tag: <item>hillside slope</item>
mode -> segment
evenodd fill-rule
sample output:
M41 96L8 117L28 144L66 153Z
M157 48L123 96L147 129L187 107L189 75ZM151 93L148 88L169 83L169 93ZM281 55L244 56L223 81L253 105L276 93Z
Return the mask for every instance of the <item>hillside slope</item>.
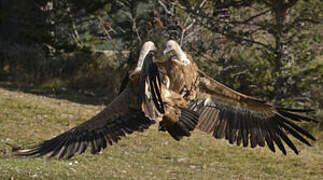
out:
M254 149L231 146L221 140L215 140L201 132L195 131L191 138L186 138L179 142L174 141L168 134L157 131L156 125L143 133L135 133L122 139L119 143L106 149L94 156L87 152L81 156L77 155L70 160L61 160L42 158L28 158L12 156L9 144L28 146L55 136L86 120L101 110L104 106L82 105L65 100L61 100L14 91L9 91L0 87L0 179L28 179L32 178L39 179L166 179L285 179L323 179L323 150L322 143L314 143L313 147L307 147L296 143L301 152L298 156L289 151L286 157L279 152L273 153L263 147Z

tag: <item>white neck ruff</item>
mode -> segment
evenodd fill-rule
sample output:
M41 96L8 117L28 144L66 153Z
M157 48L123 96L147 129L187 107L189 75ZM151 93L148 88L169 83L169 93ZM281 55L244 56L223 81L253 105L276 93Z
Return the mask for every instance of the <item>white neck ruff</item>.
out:
M189 60L184 52L183 50L182 52L182 50L178 45L174 50L179 60L185 65L186 65L190 64L190 60Z

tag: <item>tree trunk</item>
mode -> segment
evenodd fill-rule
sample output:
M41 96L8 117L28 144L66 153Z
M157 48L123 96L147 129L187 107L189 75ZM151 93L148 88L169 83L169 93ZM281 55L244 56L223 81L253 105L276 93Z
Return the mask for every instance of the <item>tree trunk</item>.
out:
M1 40L8 43L15 43L23 41L19 30L19 26L18 22L19 20L17 14L17 6L15 6L21 2L18 0L2 0L2 15L1 36Z

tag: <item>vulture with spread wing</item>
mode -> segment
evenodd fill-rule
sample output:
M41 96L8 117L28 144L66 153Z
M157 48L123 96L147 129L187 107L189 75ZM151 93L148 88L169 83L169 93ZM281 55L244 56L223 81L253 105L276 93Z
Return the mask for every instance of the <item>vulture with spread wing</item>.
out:
M146 42L141 50L137 66L129 76L129 80L125 89L102 111L91 119L52 139L43 142L33 148L18 150L17 154L26 156L33 155L41 156L50 153L50 157L57 156L61 158L70 158L76 153L83 153L89 145L93 154L98 152L109 144L117 143L120 138L135 131L143 131L156 121L162 119L159 123L159 130L168 132L174 139L179 140L186 136L191 136L190 132L196 128L210 134L216 138L225 138L232 144L242 145L246 148L249 144L253 147L266 145L275 153L275 144L286 155L285 143L298 155L298 150L287 135L288 133L305 144L310 145L308 139L316 140L312 135L293 122L306 121L318 122L298 114L313 110L303 110L279 108L257 99L237 92L216 81L200 71L190 56L183 51L176 41L171 40L167 43L164 53L173 52L177 55L171 57L168 61L157 63L152 61L154 57L151 51L155 50L154 42Z
M198 113L198 121L196 127L200 130L210 134L216 138L225 138L231 144L243 145L246 148L249 144L253 148L257 146L263 146L267 145L271 151L275 152L275 143L284 155L286 153L284 142L298 155L298 151L294 144L286 134L289 134L307 145L311 145L306 138L314 140L316 139L309 133L294 123L303 121L314 122L318 121L303 116L298 114L313 111L305 109L290 109L275 107L263 101L237 92L216 81L199 70L197 66L189 55L183 51L176 41L170 40L167 43L164 53L175 52L175 56L165 63L158 65L161 73L165 69L169 78L168 89L181 95L182 101L186 102L182 108L188 108L188 110ZM175 132L170 128L160 124L160 129L173 133L173 137L178 140L185 136L189 136L189 133L185 135ZM178 118L174 124L180 124L182 128L189 127L184 124L188 124L186 118ZM190 132L195 127L186 128ZM163 98L165 105L167 108L167 101Z
M87 121L69 130L62 134L41 143L32 148L24 149L17 151L17 155L21 155L28 156L32 155L41 156L50 153L50 158L57 155L59 159L64 158L70 158L76 153L83 153L90 145L91 149L91 153L95 154L102 149L106 148L108 144L118 143L119 138L135 131L142 131L150 127L154 122L159 113L163 113L164 111L163 105L160 97L158 68L153 61L153 55L151 51L156 49L153 42L148 41L142 47L136 69L129 76L129 81L126 88L102 111Z

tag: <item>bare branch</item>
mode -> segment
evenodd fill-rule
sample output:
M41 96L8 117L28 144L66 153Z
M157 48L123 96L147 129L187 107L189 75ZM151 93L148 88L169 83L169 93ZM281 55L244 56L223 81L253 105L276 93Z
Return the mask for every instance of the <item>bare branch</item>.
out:
M188 22L191 18L192 20L193 21L190 24L183 29L182 30L180 42L180 46L182 46L184 38L185 33L191 28L192 28L196 21L196 18L194 18L192 19L191 16L189 13L188 16L185 21L184 26L188 23ZM200 7L196 10L196 14L197 12L198 14L201 9L205 4L207 0L203 0L198 7ZM188 8L178 5L179 6L181 7L179 8L186 9ZM192 9L194 12L195 8L195 7L193 7ZM192 33L191 36L194 34L196 33Z
M241 24L246 24L250 22L251 21L252 21L258 17L259 17L266 14L272 10L267 10L265 11L264 11L260 13L250 17L248 19L241 21L232 21L232 23Z
M195 35L196 33L201 32L199 31L203 28L201 27L197 27L199 28L194 28L194 31L191 32L187 35L186 36L184 40L183 39L184 42L189 41L189 39Z
M131 13L127 12L128 11L121 10L121 12L127 16L130 20L133 20L134 19Z
M76 42L78 46L82 47L83 45L82 41L80 39L79 34L77 30L75 22L74 17L71 11L70 5L67 2L67 6L68 6L66 10L71 21L72 29L72 36L75 42Z
M131 13L124 11L121 12L126 15L130 20L132 24L132 31L136 33L137 37L140 42L142 41L137 27L136 22L136 17L133 17L133 15Z
M133 19L133 26L132 27L133 31L135 31L137 35L138 40L141 42L142 41L138 31L138 28L137 28L135 19Z
M166 13L172 16L174 16L174 13L172 11L168 10L166 5L164 4L165 3L160 0L158 0L158 3L162 6Z
M98 16L97 18L99 22L100 26L98 27L101 27L105 33L108 38L111 42L113 46L116 50L120 51L120 50L116 44L115 43L113 39L110 35L108 31L104 25L104 21L101 19L102 18Z

